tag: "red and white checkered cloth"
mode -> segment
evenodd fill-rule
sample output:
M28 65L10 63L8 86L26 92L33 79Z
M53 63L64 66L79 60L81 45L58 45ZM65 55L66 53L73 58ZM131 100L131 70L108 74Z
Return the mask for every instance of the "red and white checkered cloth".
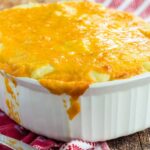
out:
M42 136L36 135L36 134L29 131L18 125L13 121L4 113L1 110L0 112L0 133L5 135L22 141L28 144L29 144L36 149L41 150L51 150L55 149L66 150L109 150L108 146L106 143L106 142L93 143L79 140L70 141L69 143L65 143L61 142L46 138ZM0 150L10 150L10 149L2 145L0 145Z
M4 134L11 137L15 138L29 144L35 148L39 150L51 150L55 149L66 150L109 150L109 145L108 147L107 142L102 142L94 143L78 140L71 141L68 143L64 143L50 139L44 138L46 137L39 136L29 131L18 125L8 118L4 113L0 111L0 133ZM125 10L131 12L132 12L136 15L138 15L142 17L149 22L150 22L150 0L95 0L97 2L103 3L104 6L112 8L116 8L120 10ZM9 149L1 145L0 146L0 150L9 150Z

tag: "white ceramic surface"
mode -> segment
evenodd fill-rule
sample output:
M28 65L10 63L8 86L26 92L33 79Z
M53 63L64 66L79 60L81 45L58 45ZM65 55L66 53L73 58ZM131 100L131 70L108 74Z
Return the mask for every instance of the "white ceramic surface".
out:
M15 78L18 86L14 87L10 80L10 84L14 92L15 93L19 93L17 99L19 106L15 108L19 115L21 120L21 124L28 129L42 135L52 138L60 140L66 141L77 138L86 140L91 141L103 141L115 138L133 133L150 127L150 72L142 75L134 77L130 79L112 81L101 83L92 84L88 90L79 98L81 109L79 114L72 120L69 119L64 106L64 99L66 102L68 108L70 105L69 96L65 95L58 96L51 93L46 89L40 85L37 81L27 78ZM0 73L0 108L8 114L8 109L6 103L6 99L14 101L10 94L7 92L5 83L3 78L8 78L10 77L3 72L3 77Z

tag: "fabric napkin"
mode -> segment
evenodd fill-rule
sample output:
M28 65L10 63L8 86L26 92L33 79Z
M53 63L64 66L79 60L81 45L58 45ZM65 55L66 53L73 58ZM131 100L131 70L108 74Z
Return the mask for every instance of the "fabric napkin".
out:
M55 149L66 150L103 150L109 150L109 148L106 142L100 143L102 142L97 143L93 143L80 140L75 140L68 143L65 143L61 142L46 138L42 136L36 135L36 134L29 131L18 125L13 121L4 113L0 110L0 133L5 135L22 141L28 144L29 144L36 149L41 150L51 150ZM0 150L10 150L10 149L2 145L0 145Z

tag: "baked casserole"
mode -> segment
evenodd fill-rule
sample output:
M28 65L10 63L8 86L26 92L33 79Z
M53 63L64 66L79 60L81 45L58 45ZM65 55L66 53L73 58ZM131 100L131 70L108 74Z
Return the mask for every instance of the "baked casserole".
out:
M30 7L22 6L0 11L0 69L13 76L18 77L28 77L36 79L45 87L49 89L52 93L59 94L65 93L73 97L79 97L88 88L90 84L97 82L102 82L127 78L150 71L150 25L139 18L129 13L105 8L100 4L89 2L77 2L63 2L61 3L28 5Z

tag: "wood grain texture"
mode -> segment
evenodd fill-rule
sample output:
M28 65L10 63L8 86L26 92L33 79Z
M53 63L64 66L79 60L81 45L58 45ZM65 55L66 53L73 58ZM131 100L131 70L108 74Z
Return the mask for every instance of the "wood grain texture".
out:
M150 128L142 132L140 132L138 133L141 144L142 149L145 150L150 150Z
M111 150L142 150L142 149L139 136L136 132L136 134L125 137L119 138L114 140L108 141L108 144Z
M150 128L148 129L147 129L141 132L128 136L120 138L114 140L108 141L108 144L111 150L150 150Z

